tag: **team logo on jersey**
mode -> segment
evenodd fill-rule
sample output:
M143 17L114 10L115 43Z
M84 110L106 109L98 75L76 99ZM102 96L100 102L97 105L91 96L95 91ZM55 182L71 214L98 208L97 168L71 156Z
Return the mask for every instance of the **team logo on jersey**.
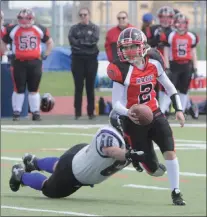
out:
M144 77L138 78L136 80L136 84L140 84L152 81L154 77L154 75L149 75Z

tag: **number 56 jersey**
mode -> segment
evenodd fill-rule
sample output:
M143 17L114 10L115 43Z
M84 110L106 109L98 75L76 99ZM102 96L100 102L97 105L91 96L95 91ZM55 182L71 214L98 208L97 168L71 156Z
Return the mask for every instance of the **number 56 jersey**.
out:
M74 175L78 181L84 184L96 184L100 183L108 178L115 173L127 166L131 162L123 161L119 161L113 158L106 156L103 151L103 147L117 147L125 150L126 146L125 147L125 142L119 132L115 129L109 125L102 128L96 133L92 140L91 144L81 149L74 157L72 163L72 169Z
M145 57L145 62L146 62L145 66L142 70L128 63L124 63L117 60L109 64L107 70L108 77L115 82L122 84L124 89L122 96L119 96L124 104L125 107L129 109L132 105L137 104L145 104L150 107L152 111L157 110L159 105L156 98L156 93L154 89L158 79L164 72L165 74L165 69L163 57L161 53L157 50L155 48L151 48L148 53ZM122 93L117 92L117 95L120 95Z
M34 25L28 28L22 28L21 26L17 25L14 25L6 27L6 31L2 39L6 44L11 44L13 54L14 54L16 59L23 60L29 60L40 59L41 57L42 49L41 42L45 43L49 40L50 36L48 29L44 27L41 25Z

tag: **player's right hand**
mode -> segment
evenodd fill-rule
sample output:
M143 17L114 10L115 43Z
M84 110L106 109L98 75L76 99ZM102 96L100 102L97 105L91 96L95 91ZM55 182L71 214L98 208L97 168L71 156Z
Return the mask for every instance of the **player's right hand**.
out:
M137 116L136 117L136 113L133 113L131 110L132 106L128 111L128 114L127 114L130 120L134 122L135 124L139 124L139 120Z
M176 121L177 119L180 123L181 127L183 127L185 122L185 118L183 112L181 111L177 111L176 114Z
M131 149L125 154L125 158L129 161L134 162L135 166L136 165L140 162L143 162L145 158L145 155L143 151L138 151Z

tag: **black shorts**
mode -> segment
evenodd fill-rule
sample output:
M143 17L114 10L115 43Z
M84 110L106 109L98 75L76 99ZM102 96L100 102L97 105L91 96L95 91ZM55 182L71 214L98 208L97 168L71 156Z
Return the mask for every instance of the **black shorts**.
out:
M42 193L46 196L52 198L61 198L66 197L72 194L78 190L79 188L83 186L75 177L72 170L72 162L73 158L77 152L78 152L84 147L89 144L79 144L74 146L63 154L60 158L58 163L54 172L45 183L42 189Z
M27 87L29 92L38 92L40 82L42 75L42 62L40 59L30 60L21 61L16 59L13 59L11 63L11 68L12 78L14 86L14 91L18 93L24 93L26 89L26 85Z
M161 113L160 109L159 109L154 112L154 119L152 123L150 125L146 126L137 125L130 120L129 118L125 118L123 122L124 124L124 132L131 147L139 151L144 151L145 155L146 153L146 158L144 163L148 169L152 172L156 171L158 167L158 162L159 164L153 145L153 141L157 144L161 151L163 153L167 151L174 151L174 141L172 131L170 126L167 120L163 114Z
M187 62L189 63L181 64L176 63L178 62L172 61L170 63L170 68L171 72L170 79L176 88L180 93L187 94L190 85L192 74L193 68L193 64L192 61Z

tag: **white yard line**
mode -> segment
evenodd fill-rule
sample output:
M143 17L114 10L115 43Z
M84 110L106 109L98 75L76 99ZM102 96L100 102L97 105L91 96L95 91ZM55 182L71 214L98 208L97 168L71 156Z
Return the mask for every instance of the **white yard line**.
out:
M76 125L70 124L72 125L1 125L1 128L4 129L27 129L44 128L64 128L81 129L90 129L97 128L105 126L106 125L101 124L85 125L86 124L80 125ZM193 124L187 124L186 122L185 127L195 127L206 128L206 124L205 123ZM169 125L173 127L180 127L180 125L176 123L173 123Z
M187 172L180 172L180 175L184 176L195 177L206 177L206 174L202 174ZM15 161L17 162L22 161L22 158L18 158L3 156L1 156L1 160L11 161ZM122 170L132 171L136 171L135 168L131 167L126 167Z
M1 205L1 209L10 209L22 211L35 212L40 212L51 213L62 214L66 215L79 216L99 216L97 215L90 214L84 213L73 212L67 211L62 211L52 210L31 208L20 207L14 206Z
M141 185L129 184L125 184L127 185L123 185L122 187L137 188L147 189L154 190L171 190L168 188L166 188L154 186L149 186Z
M77 133L61 132L51 132L39 131L35 131L31 130L33 131L24 130L2 129L1 132L10 133L30 134L34 134L51 135L58 135L75 136L85 136L92 137L95 135L93 134L81 133ZM179 142L183 142L194 143L192 142L197 143L201 143L206 144L206 141L189 140L179 139L174 141ZM186 146L191 146L191 144L186 144ZM203 145L202 144L198 144L198 146L199 148L199 145Z

